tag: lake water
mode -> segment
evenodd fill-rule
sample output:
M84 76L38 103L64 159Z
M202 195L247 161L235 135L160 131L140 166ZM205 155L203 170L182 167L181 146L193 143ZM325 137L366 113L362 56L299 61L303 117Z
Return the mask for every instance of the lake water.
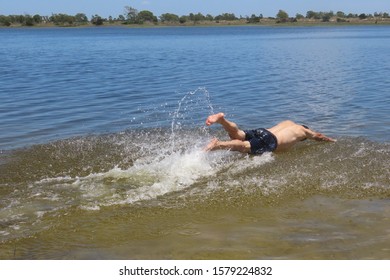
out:
M247 27L158 28L72 28L0 29L0 259L390 259L390 254L390 92L390 28L385 26L332 27ZM287 153L249 156L227 151L204 153L201 148L213 137L228 139L219 126L205 127L204 122L208 115L221 111L243 128L270 127L282 120L291 119L338 139L334 144L305 141Z

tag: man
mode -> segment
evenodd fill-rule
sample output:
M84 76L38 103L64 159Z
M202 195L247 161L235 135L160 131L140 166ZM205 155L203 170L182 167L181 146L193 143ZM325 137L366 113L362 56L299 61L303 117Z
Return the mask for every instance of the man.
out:
M244 153L257 154L261 154L265 152L279 152L286 151L298 142L308 139L319 141L336 142L336 140L328 137L320 133L312 131L306 126L297 124L288 120L282 122L271 128L267 129L261 128L253 130L242 130L233 122L226 119L224 113L218 113L208 117L206 121L206 125L209 126L215 123L222 125L225 130L229 135L231 140L229 141L220 141L215 138L205 147L205 151L209 151L223 149L227 149Z

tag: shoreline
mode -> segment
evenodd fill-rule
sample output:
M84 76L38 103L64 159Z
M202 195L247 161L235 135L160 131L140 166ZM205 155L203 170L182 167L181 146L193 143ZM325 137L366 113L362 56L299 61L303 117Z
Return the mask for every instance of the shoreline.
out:
M56 25L52 23L45 23L28 26L20 24L15 24L8 26L0 26L0 29L35 28L84 28L107 27L139 28L154 28L177 27L241 27L245 26L262 27L323 27L366 26L390 26L390 19L382 20L353 20L346 22L331 21L327 22L316 20L301 20L294 22L286 22L282 23L272 19L267 19L257 23L249 23L242 21L207 22L196 22L180 24L170 23L160 23L156 24L152 23L136 24L126 24L122 22L106 22L101 25L95 25L91 23L67 25Z

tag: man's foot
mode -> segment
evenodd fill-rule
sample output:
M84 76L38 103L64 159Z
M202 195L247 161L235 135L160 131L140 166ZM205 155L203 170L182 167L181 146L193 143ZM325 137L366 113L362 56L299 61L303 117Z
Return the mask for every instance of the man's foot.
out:
M224 113L218 113L213 115L212 115L208 117L206 121L206 125L209 126L215 123L217 123L222 119L224 118Z
M219 140L216 138L215 138L211 140L210 143L202 150L206 152L211 151L218 145Z

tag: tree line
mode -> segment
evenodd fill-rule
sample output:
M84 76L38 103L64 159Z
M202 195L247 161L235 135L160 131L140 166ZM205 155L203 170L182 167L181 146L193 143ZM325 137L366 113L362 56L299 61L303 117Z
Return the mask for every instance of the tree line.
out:
M296 22L302 20L312 20L326 22L333 20L337 20L337 22L346 22L352 19L362 20L371 19L389 19L389 13L385 12L370 14L353 14L351 13L347 14L341 11L334 13L333 11L323 12L307 11L306 16L298 13L292 18L285 10L279 10L275 17L264 18L262 14L253 14L250 16L241 16L237 17L234 13L225 13L215 16L209 14L205 15L201 13L196 14L192 13L182 16L170 13L165 13L157 17L151 11L145 10L139 11L135 8L127 6L124 9L124 13L115 18L111 16L104 18L98 15L93 15L89 18L83 13L79 13L75 15L59 14L53 14L50 16L42 16L38 14L34 15L0 15L0 26L10 26L14 25L31 26L43 24L52 24L60 26L74 26L91 24L96 25L102 25L106 23L135 24L141 25L146 23L151 24L170 24L174 25L183 24L195 24L203 22L208 23L233 22L238 21L253 24L259 23L264 19L273 20L277 23Z

